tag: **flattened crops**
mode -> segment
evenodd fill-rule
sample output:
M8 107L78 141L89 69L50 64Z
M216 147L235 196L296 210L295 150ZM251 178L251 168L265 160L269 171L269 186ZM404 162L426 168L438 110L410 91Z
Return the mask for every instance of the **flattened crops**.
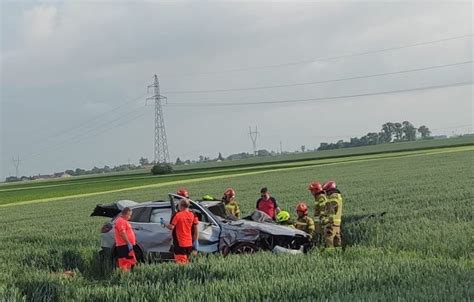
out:
M253 301L264 300L287 301L344 300L439 300L466 301L474 299L474 266L473 249L474 228L472 205L474 147L459 147L387 157L366 156L357 160L329 159L323 164L283 166L259 170L216 172L217 174L195 174L192 178L176 179L171 183L141 183L139 189L116 188L101 194L70 197L66 194L54 192L59 187L51 187L43 194L56 200L1 207L0 226L0 301L122 301L126 300L145 301ZM254 208L260 187L266 185L283 207L293 213L295 204L301 200L311 201L306 186L311 180L336 179L345 199L343 214L343 240L346 246L344 251L331 253L315 250L305 255L279 255L263 252L252 255L233 255L225 257L219 255L199 256L188 266L182 267L169 263L142 264L133 273L124 274L101 267L98 262L99 230L105 219L88 217L95 205L122 199L141 201L161 199L181 185L188 187L192 196L212 195L220 197L225 187L232 186L237 190L237 199L244 213L248 213ZM17 191L8 202L35 200ZM386 212L383 218L360 219L368 214Z

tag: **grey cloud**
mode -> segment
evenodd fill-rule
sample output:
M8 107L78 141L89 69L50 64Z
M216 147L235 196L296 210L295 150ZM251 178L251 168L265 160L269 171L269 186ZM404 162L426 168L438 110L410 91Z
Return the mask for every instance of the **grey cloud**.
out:
M62 145L59 137L31 146L31 141L59 132L103 112L101 108L91 109L90 103L111 108L144 93L154 73L159 73L163 91L226 88L266 85L333 78L450 63L472 58L472 38L329 62L322 62L288 67L200 76L191 74L196 73L303 60L433 40L472 32L472 12L470 3L401 2L397 3L347 2L292 3L226 3L222 2L186 3L126 2L53 2L40 4L8 3L2 11L2 176L8 174L11 155L36 149L42 150L50 145L60 144L60 148L48 150L33 158L26 157L22 173L29 174L97 165L122 163L144 156L151 158L153 138L153 107L144 107L144 100L128 104L116 112L101 116L103 124L136 108L148 113L142 118L85 140ZM214 156L220 151L226 154L252 149L247 133L249 125L258 125L262 133L258 143L262 148L277 149L280 139L288 150L296 150L301 144L316 147L324 136L350 135L375 130L385 121L407 119L436 128L459 124L472 119L472 89L466 87L347 100L343 102L221 108L190 108L164 107L171 156L194 159L200 154ZM389 77L293 88L203 95L169 95L169 102L211 102L283 99L328 96L427 85L472 79L472 70L469 66ZM26 43L21 25L25 14L39 6L56 8L53 32ZM86 133L99 121L79 129ZM458 104L452 108L445 105L454 98ZM68 137L80 136L80 131L72 131ZM340 121L334 126L333 115L337 115Z

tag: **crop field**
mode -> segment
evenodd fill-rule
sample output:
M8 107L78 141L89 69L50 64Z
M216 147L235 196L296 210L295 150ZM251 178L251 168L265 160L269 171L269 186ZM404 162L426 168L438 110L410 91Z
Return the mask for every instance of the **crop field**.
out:
M200 167L203 169L192 168L180 171L172 175L157 176L142 173L102 176L93 178L89 177L81 177L63 180L16 183L0 186L0 205L24 203L40 200L48 201L69 196L83 197L92 194L100 195L103 193L127 190L131 188L142 189L149 187L157 187L184 181L199 181L227 176L250 175L274 170L339 163L407 156L443 152L453 147L447 146L443 148L433 149L423 145L427 148L415 148L411 151L397 151L393 150L388 153L369 152L360 156L353 153L343 157L338 150L334 151L333 157L324 157L313 159L299 159L293 154L294 161L267 162L265 158L257 165L240 165L225 167ZM457 139L449 139L455 145L465 145L467 141L465 137ZM373 150L379 150L379 146L374 146ZM406 144L413 146L418 142Z
M123 180L116 178L108 183L92 178L67 186L68 181L21 190L22 186L0 186L0 212L0 301L262 301L373 300L382 301L407 300L474 301L474 224L472 207L474 182L473 171L474 146L464 146L416 151L286 163L274 163L257 167L221 169L156 178L151 177ZM100 265L97 255L99 247L99 229L107 219L89 216L96 204L125 199L140 201L163 199L180 186L186 186L193 197L208 194L220 197L224 189L231 185L237 192L237 199L244 213L252 212L261 186L267 186L283 208L294 213L294 205L301 200L312 201L306 186L311 180L335 179L344 196L343 219L343 238L345 249L336 253L314 249L306 255L276 255L265 251L252 255L201 255L193 259L191 264L184 267L169 263L140 264L132 273L123 274ZM359 216L387 211L384 217L357 222ZM64 275L65 270L73 270L74 276Z

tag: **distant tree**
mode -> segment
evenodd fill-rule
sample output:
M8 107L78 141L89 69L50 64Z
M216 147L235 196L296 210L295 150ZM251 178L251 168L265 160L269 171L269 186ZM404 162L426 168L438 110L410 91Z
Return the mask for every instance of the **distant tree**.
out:
M111 168L107 165L106 164L103 168L103 172L106 173L107 173L111 172Z
M351 139L350 137L350 141L349 143L351 147L355 147L360 146L360 139L356 137L352 137Z
M185 159L184 164L189 164L187 165L191 164L191 162L188 158L188 160L186 160Z
M403 121L402 123L403 139L407 141L412 141L416 140L416 132L417 130L415 126L408 121Z
M257 156L269 156L271 155L270 152L264 149L260 150L257 151Z
M74 170L69 170L71 169L65 171L65 173L69 175L74 176L75 174Z
M178 156L175 163L177 165L181 165L184 163L182 161Z
M220 151L217 159L217 160L222 161L225 159L223 157Z
M422 138L422 139L426 139L430 137L431 133L431 132L427 126L423 125L421 126L417 129L420 134Z
M250 157L252 156L248 153L242 152L243 153L233 154L229 155L227 158L227 160L238 160L245 159Z
M202 155L200 155L199 158L199 162L203 162L205 159L206 158Z
M84 169L76 168L74 174L77 175L84 175L86 171Z
M368 139L368 144L371 145L376 145L378 142L378 133L372 132L366 135Z
M382 131L378 133L377 143L380 144L386 143L385 142L385 135L383 131Z
M143 157L142 156L139 160L139 164L142 166L148 165L149 163L148 159Z
M397 122L393 124L394 130L395 140L397 141L401 141L403 137L403 128L402 124Z
M383 134L382 139L383 137L383 142L388 143L389 143L392 141L392 137L394 132L394 124L390 122L388 122L382 125L382 131L381 131Z
M6 182L13 182L20 181L20 179L15 176L10 176L6 178Z
M156 164L152 167L151 171L153 175L160 175L169 174L173 172L173 170L172 166L168 163L159 163L161 164Z
M320 151L329 149L328 148L328 146L329 144L325 142L321 142L320 145L317 150Z
M302 145L301 148L301 152L305 152L306 148L305 145Z

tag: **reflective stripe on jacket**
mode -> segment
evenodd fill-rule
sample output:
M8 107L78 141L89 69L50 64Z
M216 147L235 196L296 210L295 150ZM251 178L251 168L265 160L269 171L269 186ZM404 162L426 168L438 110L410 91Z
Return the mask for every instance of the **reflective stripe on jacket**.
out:
M313 237L315 232L315 225L313 219L307 216L303 216L305 217L298 217L294 225L296 229L303 231L311 235L311 237Z
M224 201L226 211L228 215L229 214L233 215L237 218L240 218L240 209L236 201L234 200L229 201L231 202L225 203Z
M333 224L337 226L341 226L342 214L342 206L343 202L342 195L337 191L336 191L329 194L328 195L328 199L324 207L325 215L324 223L329 224Z

